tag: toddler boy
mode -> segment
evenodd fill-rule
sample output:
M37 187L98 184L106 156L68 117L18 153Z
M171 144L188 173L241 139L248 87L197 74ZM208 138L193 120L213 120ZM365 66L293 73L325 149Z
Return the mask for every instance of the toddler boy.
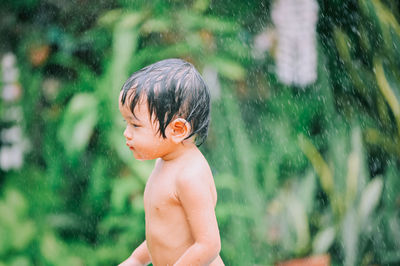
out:
M207 162L198 148L206 139L210 118L210 94L207 86L193 65L180 59L166 59L148 66L134 73L123 85L119 99L119 109L127 124L124 134L126 143L137 160L149 160L156 159L155 166L147 182L144 193L145 222L146 226L146 239L120 266L151 264L156 265L224 265L219 255L220 249L220 237L214 209L217 201L217 195L211 171Z

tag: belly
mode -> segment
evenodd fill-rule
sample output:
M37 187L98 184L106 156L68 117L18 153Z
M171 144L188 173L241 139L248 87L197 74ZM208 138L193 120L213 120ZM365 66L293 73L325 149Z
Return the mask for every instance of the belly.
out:
M168 215L158 213L156 209L149 211L146 215L146 237L148 248L152 258L153 265L173 265L179 258L194 242L193 238L191 234L189 225L182 210L178 208L176 209L170 207Z
M190 235L175 229L174 229L167 233L163 232L160 232L157 233L153 231L146 233L146 238L148 247L152 260L153 265L173 265L182 255L194 242Z
M189 244L181 246L179 248L175 249L163 249L159 247L156 247L154 252L152 253L151 254L152 260L152 264L155 266L171 266L175 264L175 263L184 253L192 244ZM220 256L219 255L208 265L211 266L224 266L224 264Z

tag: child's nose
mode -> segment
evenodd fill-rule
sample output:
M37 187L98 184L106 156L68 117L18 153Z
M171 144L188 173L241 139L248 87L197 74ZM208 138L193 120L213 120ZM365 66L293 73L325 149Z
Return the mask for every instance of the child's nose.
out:
M124 135L126 139L131 140L132 139L132 135L129 131L128 128L126 128L123 134Z

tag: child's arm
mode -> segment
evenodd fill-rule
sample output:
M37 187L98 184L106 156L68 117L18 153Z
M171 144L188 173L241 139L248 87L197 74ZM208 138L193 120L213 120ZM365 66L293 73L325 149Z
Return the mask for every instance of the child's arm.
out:
M177 261L174 265L207 265L213 261L219 254L220 250L220 239L218 227L214 209L214 201L210 187L206 181L202 178L201 174L193 172L178 178L177 183L177 194L185 212L193 236L195 241Z
M146 241L144 241L140 246L136 248L132 254L126 260L120 264L118 265L121 266L137 266L148 265L151 261L151 260L147 247Z

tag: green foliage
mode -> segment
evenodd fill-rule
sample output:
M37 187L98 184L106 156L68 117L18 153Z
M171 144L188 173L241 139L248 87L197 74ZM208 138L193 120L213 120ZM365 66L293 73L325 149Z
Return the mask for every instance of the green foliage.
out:
M72 156L73 154L80 153L85 149L91 136L92 136L94 127L97 123L97 117L98 113L97 106L98 105L97 100L93 95L81 93L75 95L70 101L65 111L63 121L59 130L59 137L66 150L67 155Z
M119 89L130 73L158 60L170 57L179 57L194 63L199 70L207 68L217 72L220 88L213 88L212 122L208 139L202 149L213 171L219 198L216 210L222 241L222 257L227 265L271 265L280 260L329 252L334 264L342 265L398 264L400 260L399 172L400 152L400 81L399 64L400 34L398 5L376 0L351 1L338 8L337 2L320 4L318 79L314 85L304 88L282 86L270 69L275 65L270 54L262 61L253 58L250 44L253 37L269 20L269 1L102 1L96 3L76 1L17 1L0 4L2 42L0 53L11 50L17 55L23 96L18 102L23 108L23 127L32 147L21 171L0 172L0 265L107 265L120 263L144 238L143 190L153 162L136 162L124 144L123 130L124 124L118 110ZM351 15L342 17L341 8Z
M27 248L32 241L34 237L36 229L32 220L27 215L28 208L26 200L17 190L9 189L10 190L5 190L4 197L0 203L1 223L1 255L3 256L9 252L13 251L18 252Z

